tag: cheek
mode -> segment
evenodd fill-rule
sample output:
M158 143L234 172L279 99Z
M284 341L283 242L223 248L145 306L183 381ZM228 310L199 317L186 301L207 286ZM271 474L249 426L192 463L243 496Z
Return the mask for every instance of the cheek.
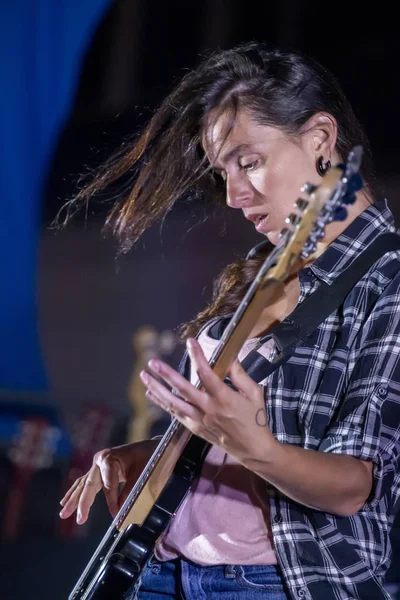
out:
M270 181L270 177L266 170L267 169L258 169L258 170L249 174L249 178L254 189L260 195L266 199L269 195Z
M283 216L283 221L294 209L294 204L302 195L301 189L306 181L310 179L310 167L308 163L306 164L302 155L300 156L293 156L291 160L277 165L275 169L270 171L268 178L268 195L271 201L273 209L277 216Z
M274 217L274 221L279 221L279 227L283 228L285 219L293 210L293 206L295 202L300 194L300 187L294 180L290 173L279 169L269 172L266 188L267 192L268 203L271 209L271 213Z
M301 188L306 180L296 174L288 169L278 168L269 172L267 178L265 178L266 202L270 210L270 217L267 228L266 235L272 244L276 245L279 241L279 232L286 226L285 220L290 213L295 212L294 204L301 195Z

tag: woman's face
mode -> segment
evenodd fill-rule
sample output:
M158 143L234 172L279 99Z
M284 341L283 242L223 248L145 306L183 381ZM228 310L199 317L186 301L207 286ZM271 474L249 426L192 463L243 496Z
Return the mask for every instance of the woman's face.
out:
M316 161L319 155L323 155L324 133L317 128L308 130L295 141L289 139L280 129L258 124L247 111L239 111L233 129L221 147L229 116L224 114L206 130L203 139L204 149L215 172L223 178L226 186L226 200L229 207L241 209L245 217L253 223L258 232L264 235L274 244L278 243L280 230L285 227L285 219L293 210L293 204L301 194L300 190L305 182L319 183L321 179L316 170ZM324 163L330 156L324 155Z

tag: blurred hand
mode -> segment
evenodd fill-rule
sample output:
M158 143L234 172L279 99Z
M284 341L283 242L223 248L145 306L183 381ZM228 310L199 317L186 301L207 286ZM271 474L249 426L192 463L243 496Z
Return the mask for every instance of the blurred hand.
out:
M76 510L76 520L78 524L82 524L87 520L90 509L98 492L103 489L110 512L114 519L127 496L149 460L159 442L158 438L155 440L147 440L105 449L98 452L94 455L92 467L86 474L78 478L67 492L60 502L63 507L59 515L63 519L69 518ZM125 483L121 491L120 483Z

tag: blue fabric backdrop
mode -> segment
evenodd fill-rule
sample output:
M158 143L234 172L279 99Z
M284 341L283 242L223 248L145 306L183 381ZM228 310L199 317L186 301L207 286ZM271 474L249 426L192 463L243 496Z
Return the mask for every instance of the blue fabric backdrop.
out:
M0 158L0 390L41 392L47 390L48 384L40 339L40 328L37 317L36 290L38 238L40 234L42 188L52 152L74 96L84 54L101 19L111 0L14 0L0 3L0 129L1 133Z

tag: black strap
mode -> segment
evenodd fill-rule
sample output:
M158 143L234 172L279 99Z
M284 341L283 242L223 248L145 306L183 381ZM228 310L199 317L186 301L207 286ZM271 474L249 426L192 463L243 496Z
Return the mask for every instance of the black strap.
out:
M265 378L290 358L296 347L308 336L331 314L341 305L345 298L355 285L372 265L387 252L400 249L400 236L396 233L387 233L379 236L371 243L331 285L322 282L319 288L303 302L285 319L270 331L267 335L260 339L261 344L272 335L280 353L272 363L259 354L256 349L248 354L241 364L248 374L257 383Z

